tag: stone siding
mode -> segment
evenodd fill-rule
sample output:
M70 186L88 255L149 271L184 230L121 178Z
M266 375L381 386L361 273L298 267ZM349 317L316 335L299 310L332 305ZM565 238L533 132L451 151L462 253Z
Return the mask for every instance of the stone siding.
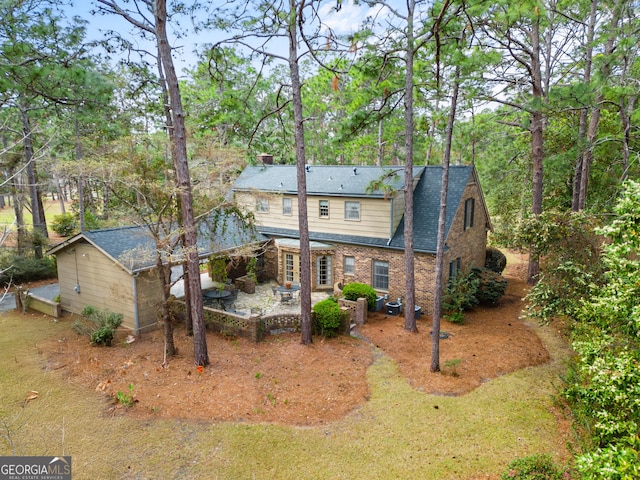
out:
M285 312L263 316L253 314L249 316L224 311L208 307L204 307L204 313L206 328L212 331L226 334L230 334L245 338L255 342L263 340L267 335L279 333L285 331L300 331L301 315L297 313ZM185 305L183 301L174 301L171 305L173 318L178 318L182 315L184 315Z

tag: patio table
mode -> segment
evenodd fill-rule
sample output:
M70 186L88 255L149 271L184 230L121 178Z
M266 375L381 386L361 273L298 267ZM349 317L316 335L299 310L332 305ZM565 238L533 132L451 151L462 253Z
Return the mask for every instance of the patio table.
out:
M293 285L289 288L285 286L279 286L275 288L275 292L280 296L280 301L283 303L287 303L297 299L299 290L301 286Z
M225 305L225 300L232 297L232 292L228 290L213 289L215 290L210 290L203 293L203 298L207 300L204 302L212 306L216 305L223 310Z

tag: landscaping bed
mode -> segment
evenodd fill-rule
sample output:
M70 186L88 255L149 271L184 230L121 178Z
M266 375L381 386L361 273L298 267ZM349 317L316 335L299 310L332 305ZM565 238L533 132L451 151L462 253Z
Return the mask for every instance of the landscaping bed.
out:
M431 316L423 314L418 322L419 334L404 332L402 316L388 316L384 312L370 313L366 324L357 329L355 337L343 336L328 340L315 336L313 345L303 346L298 333L285 333L272 336L260 343L227 335L208 333L208 348L211 364L200 372L193 364L193 340L178 327L175 338L179 354L164 365L162 333L156 330L128 344L124 337L116 339L112 347L90 346L87 338L76 335L71 329L63 336L54 338L43 346L49 368L60 371L71 381L107 396L107 412L145 418L157 417L280 423L298 425L311 425L338 420L365 403L370 395L366 372L377 356L387 355L397 363L401 374L419 391L444 395L463 395L495 377L523 368L548 362L550 358L532 326L519 319L522 304L521 299L526 290L524 264L514 264L504 274L510 280L507 293L496 307L477 308L468 313L464 325L457 325L443 320L442 329L449 337L440 341L441 374L429 372L431 344ZM118 400L118 391L121 397L130 395L135 404L131 409Z

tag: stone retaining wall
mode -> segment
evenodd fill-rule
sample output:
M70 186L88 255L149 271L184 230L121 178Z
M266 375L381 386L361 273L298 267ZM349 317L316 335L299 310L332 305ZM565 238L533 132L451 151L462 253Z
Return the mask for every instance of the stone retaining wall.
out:
M263 340L267 335L279 333L285 331L300 331L301 315L297 313L285 312L262 316L257 314L245 315L212 308L208 307L204 307L205 324L208 329L217 332L239 336L257 342ZM180 301L175 301L172 305L174 310L172 313L176 315L184 314L185 308L184 302Z

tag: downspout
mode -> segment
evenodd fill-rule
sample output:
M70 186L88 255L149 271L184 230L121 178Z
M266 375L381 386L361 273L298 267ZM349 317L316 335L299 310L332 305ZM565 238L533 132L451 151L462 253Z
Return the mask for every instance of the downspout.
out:
M133 300L134 318L135 334L138 335L140 327L139 322L138 298L137 289L137 279L138 273L134 273L132 276L132 284Z
M389 234L389 238L387 242L388 247L391 243L393 236L393 219L394 203L394 199L392 196L390 199L390 215Z

